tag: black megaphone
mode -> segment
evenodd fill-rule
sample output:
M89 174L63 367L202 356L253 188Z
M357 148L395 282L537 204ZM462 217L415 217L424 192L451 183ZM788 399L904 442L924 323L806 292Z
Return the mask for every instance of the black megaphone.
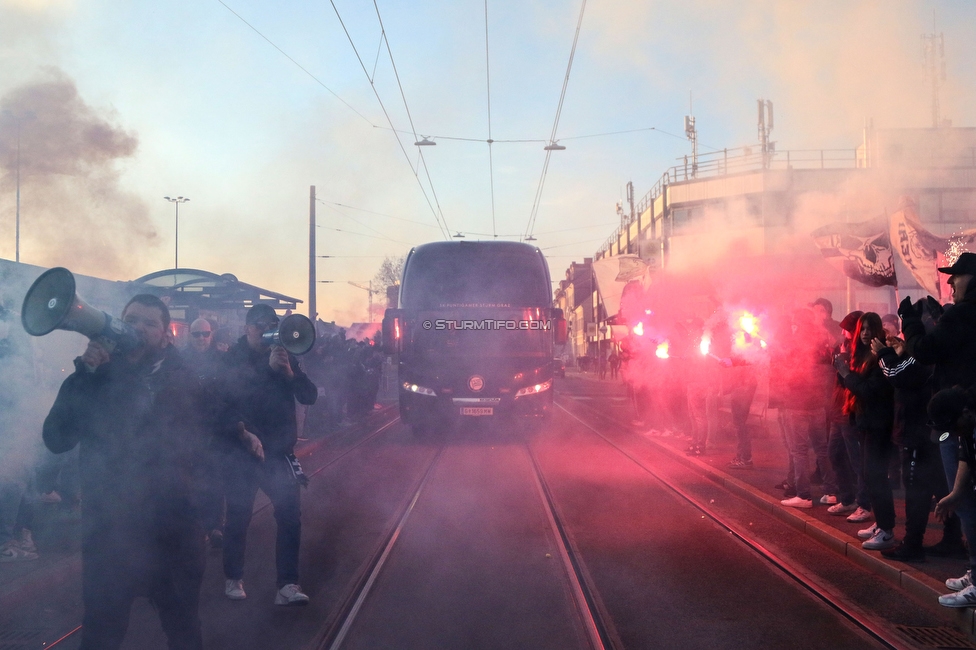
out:
M136 330L121 320L91 306L76 294L76 284L74 276L68 269L57 267L44 272L34 282L26 293L21 310L21 321L26 332L33 336L45 336L56 329L77 332L99 342L111 351L117 348L123 353L138 348L141 343L141 338Z
M275 345L283 347L287 352L296 355L302 355L308 352L314 345L316 337L315 329L311 320L302 314L293 314L281 320L279 326L274 330L262 334L262 339L265 344L271 346Z

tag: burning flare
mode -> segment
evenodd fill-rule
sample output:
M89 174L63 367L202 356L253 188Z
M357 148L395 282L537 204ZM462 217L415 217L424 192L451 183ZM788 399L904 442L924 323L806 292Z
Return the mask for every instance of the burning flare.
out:
M656 349L655 354L658 358L665 359L669 359L669 344L666 340L660 343L659 343Z

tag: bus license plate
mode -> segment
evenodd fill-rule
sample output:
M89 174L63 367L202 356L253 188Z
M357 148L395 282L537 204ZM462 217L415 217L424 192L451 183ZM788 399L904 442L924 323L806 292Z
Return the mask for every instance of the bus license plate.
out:
M461 415L470 416L493 416L493 407L461 407L460 411Z

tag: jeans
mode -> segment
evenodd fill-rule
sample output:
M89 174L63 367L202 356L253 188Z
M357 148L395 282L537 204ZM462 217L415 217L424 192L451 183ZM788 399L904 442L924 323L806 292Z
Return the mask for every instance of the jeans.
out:
M846 421L840 422L833 421L828 424L829 433L828 438L828 455L836 477L840 502L846 505L854 503L866 510L871 511L871 506L863 476L860 442L860 437L855 427Z
M961 522L962 531L969 547L971 568L976 572L976 496L971 488L963 491L962 497L958 502L955 512ZM958 455L958 444L955 437L950 436L948 440L939 443L940 450L948 488L951 489L954 485L959 462Z
M687 391L689 413L692 425L692 445L705 447L708 439L714 440L714 434L717 422L718 412L718 396L716 388L712 384L696 383L689 383Z
M259 487L268 496L272 503L277 527L276 544L276 563L278 588L299 582L298 564L301 534L300 507L300 488L292 473L288 460L284 457L267 457L262 464L249 455L236 451L229 455L225 468L225 481L227 505L223 552L224 573L227 579L239 580L243 578L247 530L250 524L255 498Z
M18 516L25 493L25 485L20 481L0 479L0 547L16 537L18 526Z
M751 405L757 388L757 383L753 381L732 389L730 397L730 406L732 421L737 437L737 457L741 460L746 461L751 460L751 438L747 423Z
M783 420L793 468L793 481L798 497L810 500L809 453L811 446L824 474L824 493L835 493L833 473L827 455L826 418L823 408L806 410L785 409Z
M893 530L896 519L891 485L888 478L888 474L892 447L890 430L870 429L861 431L863 459L863 474L878 528L889 532Z

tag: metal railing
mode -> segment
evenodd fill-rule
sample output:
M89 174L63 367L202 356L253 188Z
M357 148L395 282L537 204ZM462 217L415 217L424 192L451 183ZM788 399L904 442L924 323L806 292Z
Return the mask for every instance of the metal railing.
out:
M748 146L700 154L696 165L687 155L678 159L679 164L669 168L636 205L635 214L640 215L651 208L654 201L662 195L669 184L736 174L768 170L807 169L852 169L858 166L857 150L853 149L790 150L780 152L771 151L764 154L759 146L753 147ZM628 219L619 226L596 252L597 257L608 251L619 239L621 234L637 219Z

